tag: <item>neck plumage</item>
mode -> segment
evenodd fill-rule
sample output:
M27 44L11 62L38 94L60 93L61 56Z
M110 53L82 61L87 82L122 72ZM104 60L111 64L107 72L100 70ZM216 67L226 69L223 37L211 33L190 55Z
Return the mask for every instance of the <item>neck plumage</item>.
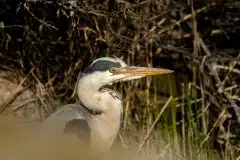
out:
M78 80L76 88L77 90L78 97L83 106L89 110L89 111L97 114L106 113L106 111L111 112L111 111L115 112L116 111L120 113L122 116L122 99L121 95L116 92L112 90L99 85L99 79L98 79L91 77L86 77L84 76Z
M88 120L88 125L90 126L91 130L91 146L99 146L100 143L102 148L104 145L106 148L110 148L117 135L120 126L122 114L122 109L121 98L117 93L110 89L106 88L100 88L103 86L97 86L98 82L94 82L94 80L96 79L87 77L86 79L80 79L78 83L77 90L78 95L79 99L83 105L89 111L91 111L89 113L93 115L92 111L94 111L94 113L102 113L100 114L93 114L96 116L91 116ZM106 133L107 130L107 135Z
M96 79L89 77L83 77L77 81L77 91L78 97L80 101L88 110L93 111L97 113L99 112L100 113L105 112L108 108L109 107L106 103L108 102L108 99L104 99L103 101L103 98L105 98L100 90L101 90L101 86L98 85L99 83L93 80L95 80Z

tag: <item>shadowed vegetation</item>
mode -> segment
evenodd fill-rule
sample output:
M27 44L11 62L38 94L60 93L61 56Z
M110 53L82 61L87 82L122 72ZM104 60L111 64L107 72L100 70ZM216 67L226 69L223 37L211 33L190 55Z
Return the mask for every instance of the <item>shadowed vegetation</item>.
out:
M52 0L46 1L36 0L16 1L12 0L2 1L0 3L0 62L1 89L0 114L5 115L14 115L30 121L41 121L58 107L64 104L78 102L77 96L72 96L78 74L89 65L92 60L104 56L116 56L122 58L127 64L168 68L175 71L173 75L160 76L129 82L114 85L113 88L117 90L124 96L124 118L119 135L119 146L140 155L150 155L157 159L240 159L240 143L239 139L240 131L240 72L239 68L240 48L239 38L240 34L240 2L227 0L212 1L138 0L122 0L118 1L106 0L84 1L72 0Z

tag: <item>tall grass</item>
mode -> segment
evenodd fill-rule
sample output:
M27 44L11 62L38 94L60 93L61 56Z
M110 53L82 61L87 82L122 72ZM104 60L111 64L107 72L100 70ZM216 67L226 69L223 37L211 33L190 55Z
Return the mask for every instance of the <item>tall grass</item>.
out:
M199 102L193 93L193 89L191 83L186 83L182 85L182 94L180 97L176 97L176 93L174 93L174 85L175 81L174 76L169 75L166 79L162 77L154 77L151 83L150 93L142 93L137 91L135 96L140 96L139 101L135 107L140 108L144 108L150 112L146 120L142 120L142 122L136 121L134 116L126 118L131 122L125 127L130 129L132 133L125 132L124 140L130 142L129 146L131 149L131 142L137 141L132 144L140 144L149 130L149 125L154 123L148 123L149 118L153 122L169 97L160 96L161 91L167 89L168 95L173 97L170 103L164 111L159 120L147 143L144 146L143 153L147 154L151 153L152 154L158 155L163 158L178 159L200 160L209 159L220 159L220 156L211 143L211 137L203 146L199 146L206 136L206 130L207 122L205 118L207 113L203 111L206 107L201 101ZM138 136L138 139L133 139L133 135ZM143 80L142 82L148 83L148 80ZM163 83L166 88L161 87Z
M76 103L77 98L69 98L72 93L79 71L87 67L91 61L98 57L115 55L124 59L128 64L145 66L162 67L176 70L175 74L155 77L120 84L113 86L116 90L120 91L124 98L124 115L122 127L120 131L122 144L129 150L133 147L133 152L137 152L141 155L146 154L161 159L236 159L240 150L238 137L240 124L239 109L239 71L237 67L240 55L230 43L239 41L231 39L237 34L239 18L236 18L239 6L231 1L217 1L213 3L197 0L195 5L192 1L166 1L158 0L152 1L138 0L134 1L120 0L117 10L109 10L112 5L98 1L73 1L50 1L31 0L23 2L13 1L3 1L3 13L4 19L0 26L2 36L0 50L0 67L2 71L9 70L24 75L31 73L30 77L24 86L30 86L33 91L33 95L30 102L34 103L32 108L23 102L18 106L10 106L11 100L17 97L10 95L8 102L0 105L1 112L8 111L13 114L22 113L27 117L33 117L33 109L36 116L42 117L43 113L50 112L56 109L56 102L60 105L68 103ZM214 63L218 70L213 70Z

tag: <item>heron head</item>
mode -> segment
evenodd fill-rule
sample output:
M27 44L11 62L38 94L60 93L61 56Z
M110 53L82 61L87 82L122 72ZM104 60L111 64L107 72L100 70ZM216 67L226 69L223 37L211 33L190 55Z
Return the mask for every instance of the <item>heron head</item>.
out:
M157 75L164 74L172 73L173 71L165 69L159 68L140 67L134 66L130 66L120 59L115 57L113 58L107 57L103 57L93 61L91 65L83 71L82 76L82 78L87 78L85 79L94 83L91 84L95 84L99 87L106 85L110 85L116 82L121 82L130 80L137 79L147 76Z

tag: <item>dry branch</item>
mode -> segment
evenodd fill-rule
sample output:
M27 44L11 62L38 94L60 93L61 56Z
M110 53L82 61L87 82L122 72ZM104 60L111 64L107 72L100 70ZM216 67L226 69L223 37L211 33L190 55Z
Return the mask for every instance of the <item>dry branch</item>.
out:
M153 131L153 130L155 126L159 120L161 116L167 107L170 103L173 97L169 97L169 98L165 104L162 108L158 115L157 116L148 132L141 143L140 144L137 151L137 154L141 151L144 145Z

